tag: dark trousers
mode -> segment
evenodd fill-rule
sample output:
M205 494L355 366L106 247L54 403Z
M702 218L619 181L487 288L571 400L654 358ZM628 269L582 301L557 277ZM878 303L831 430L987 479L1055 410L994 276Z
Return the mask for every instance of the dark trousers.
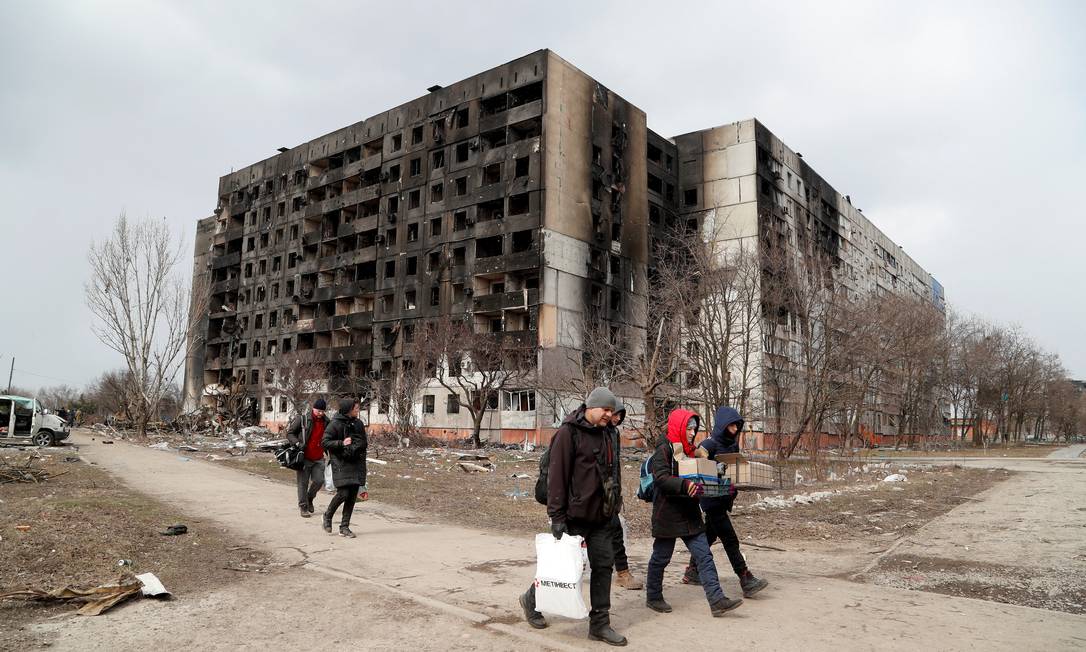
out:
M618 514L611 521L610 526L613 532L612 537L612 542L614 558L614 567L615 571L625 571L629 569L629 564L624 543L624 533Z
M724 598L714 561L704 534L698 534L681 538L696 561L700 579L708 602L714 604ZM662 599L663 574L673 555L676 538L655 538L653 546L653 551L649 561L646 582L646 596L649 601Z
M325 464L323 460L313 461L306 459L302 468L296 470L297 478L297 494L299 507L306 508L312 503L323 484Z
M612 531L612 520L601 524L589 524L570 521L567 524L569 535L581 535L585 539L590 570L590 607L589 618L590 630L595 630L609 625L610 597L614 560L614 535ZM535 588L533 584L526 594L529 608L535 609Z
M349 486L337 487L337 491L331 500L325 513L325 517L326 521L331 521L334 516L337 509L342 505L343 507L340 524L341 528L348 527L350 522L360 489L360 485L347 485Z
M746 561L740 550L739 540L726 509L705 511L706 523L706 538L709 545L719 538L724 548L734 572L738 576L742 576L747 569ZM691 567L697 567L697 561L692 555L689 563Z

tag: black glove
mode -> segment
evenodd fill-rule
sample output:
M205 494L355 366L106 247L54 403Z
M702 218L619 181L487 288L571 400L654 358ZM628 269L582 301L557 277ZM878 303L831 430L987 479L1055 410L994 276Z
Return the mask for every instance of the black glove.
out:
M552 520L551 527L551 532L556 540L560 540L564 534L568 532L566 521Z

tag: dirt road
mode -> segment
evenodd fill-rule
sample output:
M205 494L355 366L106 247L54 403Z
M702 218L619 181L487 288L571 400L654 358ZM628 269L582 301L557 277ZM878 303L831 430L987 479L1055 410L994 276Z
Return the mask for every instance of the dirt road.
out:
M521 620L515 597L531 582L534 554L532 540L428 523L426 517L373 501L359 504L352 527L359 537L350 541L323 533L319 519L299 519L291 487L201 461L121 443L105 446L81 432L73 438L86 457L134 488L210 520L300 566L285 573L255 577L223 591L180 598L172 603L139 603L100 618L67 618L45 625L57 633L56 649L130 649L147 646L204 649L312 646L375 649L602 649L585 638L586 623L554 619L550 628L536 633ZM752 567L764 570L773 587L722 619L711 619L700 588L679 585L680 563L670 567L665 592L676 613L661 616L644 608L644 592L614 591L613 625L630 639L632 649L657 649L661 643L692 649L726 641L731 648L767 650L818 649L1022 649L1068 650L1086 647L1086 616L912 590L842 578L841 566L878 574L871 551L841 551L835 578L820 576L827 564L813 558L808 565L802 554L748 550ZM1083 575L1082 552L1086 464L1062 460L1051 463L1032 461L1026 485L1003 484L932 523L880 559L915 551L944 559L975 545L996 558L1008 554ZM628 542L634 568L643 574L649 542ZM735 578L727 577L725 592L738 594Z

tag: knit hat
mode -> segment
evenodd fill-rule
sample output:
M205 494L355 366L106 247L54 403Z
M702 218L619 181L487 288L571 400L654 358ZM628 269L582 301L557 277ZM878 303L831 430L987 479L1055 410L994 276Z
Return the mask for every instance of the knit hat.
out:
M585 404L587 408L609 408L613 410L617 400L614 394L607 387L597 387L589 394Z
M342 415L348 415L351 411L357 402L355 399L349 398L344 398L339 401L338 408L338 413Z
M326 401L322 398L320 398L315 401L313 405L313 409L318 410L326 410L327 406Z
M620 398L616 396L614 403L614 408L613 410L615 414L622 413L626 412L626 407L623 402Z

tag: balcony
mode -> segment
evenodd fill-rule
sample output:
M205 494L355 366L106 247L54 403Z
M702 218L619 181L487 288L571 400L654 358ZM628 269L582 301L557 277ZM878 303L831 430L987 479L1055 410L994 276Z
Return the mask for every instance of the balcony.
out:
M348 314L346 322L347 326L354 328L368 328L372 326L373 320L373 311L357 313Z
M541 263L538 244L527 250L507 255L476 259L474 269L474 274L487 274L540 268Z
M526 291L527 300L525 304L525 290L478 296L473 296L472 304L474 312L494 312L506 309L520 308L537 304L539 300L538 289L530 289Z
M225 267L238 266L240 265L241 257L241 252L235 252L235 253L223 255L212 259L212 269L220 269Z
M216 294L224 292L236 291L239 287L240 279L236 277L234 278L216 282L211 287L211 294Z

